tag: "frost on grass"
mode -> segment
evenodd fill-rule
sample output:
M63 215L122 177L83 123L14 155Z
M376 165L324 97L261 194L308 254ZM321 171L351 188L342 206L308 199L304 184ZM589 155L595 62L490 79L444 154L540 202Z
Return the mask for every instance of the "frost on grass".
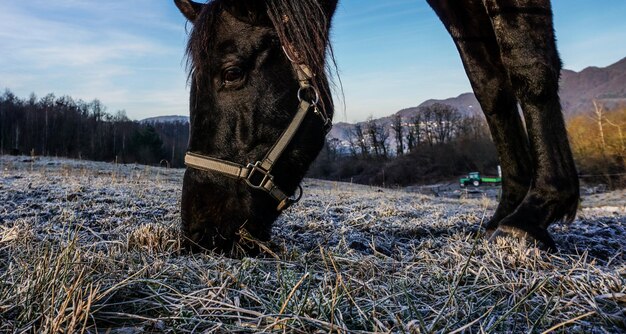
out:
M33 159L22 157L0 157L0 332L174 333L197 332L348 332L439 333L526 332L609 333L626 331L626 263L625 246L626 202L623 191L585 197L578 219L571 225L555 225L552 229L561 252L548 255L514 240L500 240L493 245L483 241L480 226L494 209L493 199L462 199L427 196L409 192L311 180L305 182L305 198L275 223L272 242L262 247L266 252L258 258L231 259L211 254L188 254L180 250L179 203L183 171L131 165L127 166L56 159Z

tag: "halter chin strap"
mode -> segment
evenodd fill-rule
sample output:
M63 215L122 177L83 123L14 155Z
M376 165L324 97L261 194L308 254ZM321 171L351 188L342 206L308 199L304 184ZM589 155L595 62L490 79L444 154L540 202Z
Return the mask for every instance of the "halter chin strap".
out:
M297 74L300 87L298 91L299 106L296 115L278 140L262 160L244 165L191 152L187 152L185 159L186 166L192 168L205 171L217 172L235 179L245 181L249 187L266 192L278 202L277 211L282 211L299 201L303 191L300 187L300 195L296 198L291 198L274 183L274 176L270 173L275 164L294 137L310 109L323 120L326 132L330 131L331 121L326 112L318 109L319 93L315 87L310 84L313 74L308 66L294 62L285 49L287 57L291 60ZM312 91L314 95L312 101L307 101L303 95L308 91Z

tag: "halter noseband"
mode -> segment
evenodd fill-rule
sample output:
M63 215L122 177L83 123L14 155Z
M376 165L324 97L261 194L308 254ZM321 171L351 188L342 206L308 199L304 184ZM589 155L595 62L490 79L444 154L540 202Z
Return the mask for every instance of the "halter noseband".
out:
M318 109L319 93L315 86L311 85L311 81L314 75L308 66L304 64L297 63L283 46L285 53L292 64L297 75L300 87L297 94L299 102L298 111L287 128L262 160L247 164L246 166L236 163L187 151L185 158L186 167L204 171L217 172L238 180L244 180L249 187L266 192L273 198L278 201L277 211L282 211L299 201L302 195L301 186L299 197L291 198L274 183L274 177L271 173L273 167L297 132L309 110L313 109L314 113L322 119L327 134L333 124L326 112ZM307 91L311 91L315 94L311 101L307 101L303 95Z

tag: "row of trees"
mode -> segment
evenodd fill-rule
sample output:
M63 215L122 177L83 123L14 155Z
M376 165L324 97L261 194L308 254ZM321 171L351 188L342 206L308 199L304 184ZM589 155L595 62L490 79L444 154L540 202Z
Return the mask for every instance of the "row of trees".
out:
M370 184L405 185L422 182L427 183L458 176L474 170L489 174L496 172L498 161L484 118L480 116L463 116L454 108L440 103L423 108L410 118L395 116L386 123L371 119L364 123L355 125L348 135L348 140L328 139L323 151L310 169L309 176L313 177ZM0 96L0 154L31 154L128 163L158 164L166 162L173 167L182 167L189 134L188 122L176 122L148 124L129 120L124 110L109 114L99 100L87 102L66 96L58 97L52 94L39 98L34 95L22 100L8 90ZM601 182L613 187L626 186L626 105L608 110L601 101L594 101L593 110L567 120L568 130L575 159L583 181Z
M98 99L88 102L73 99L68 96L57 97L51 94L39 99L33 94L27 99L20 99L7 89L0 97L0 153L27 154L68 157L82 159L128 163L159 164L163 159L174 166L182 166L188 138L188 125L182 122L150 124L145 124L135 121L131 121L123 110L110 114Z
M311 177L348 181L367 184L406 185L417 183L427 183L460 175L473 170L496 173L498 163L495 148L492 143L485 120L479 116L464 117L456 108L441 103L421 108L411 119L404 119L398 115L394 116L388 124L370 119L364 123L355 125L349 133L347 143L336 139L329 139L322 153L309 172Z
M484 136L484 124L475 117L464 117L455 107L437 103L430 106L421 108L416 114L409 119L403 119L401 115L394 115L390 123L372 120L371 116L365 123L356 123L348 134L348 150L353 157L387 159L393 156L399 156L411 152L424 145L431 147L449 143L460 137L479 137ZM330 151L341 151L341 146L345 144L332 139L329 143Z

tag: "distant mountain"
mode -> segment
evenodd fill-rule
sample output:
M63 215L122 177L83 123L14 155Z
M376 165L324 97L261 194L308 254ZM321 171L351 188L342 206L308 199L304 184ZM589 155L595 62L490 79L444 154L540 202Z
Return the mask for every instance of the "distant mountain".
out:
M483 112L476 98L473 93L465 93L455 97L441 100L435 99L430 99L420 104L419 106L411 108L403 109L399 111L392 116L398 115L398 114L404 118L408 118L412 117L417 114L418 110L423 107L427 107L433 105L437 103L448 105L456 108L461 114L466 116L473 115L477 112Z
M594 67L588 67L579 72L575 72L570 70L563 70L561 76L561 85L560 96L565 116L570 117L592 109L592 100L595 99L602 101L604 105L610 108L620 105L626 105L626 57L616 63L607 67L602 68Z
M171 115L169 116L162 116L147 118L140 121L140 123L148 124L163 123L176 123L174 122L188 123L189 121L189 117L187 116Z
M611 108L622 105L626 106L626 57L616 63L603 68L593 67L586 68L579 72L563 69L561 76L560 89L559 93L564 115L568 118L592 110L592 99L601 100L606 107ZM473 93L465 93L456 97L440 100L430 99L415 107L403 109L389 116L375 119L375 123L384 123L389 129L391 121L395 115L401 115L403 119L408 120L417 114L422 107L426 107L438 103L446 104L457 108L464 116L482 114L482 109ZM348 134L355 125L342 122L335 124L328 137L348 141Z

